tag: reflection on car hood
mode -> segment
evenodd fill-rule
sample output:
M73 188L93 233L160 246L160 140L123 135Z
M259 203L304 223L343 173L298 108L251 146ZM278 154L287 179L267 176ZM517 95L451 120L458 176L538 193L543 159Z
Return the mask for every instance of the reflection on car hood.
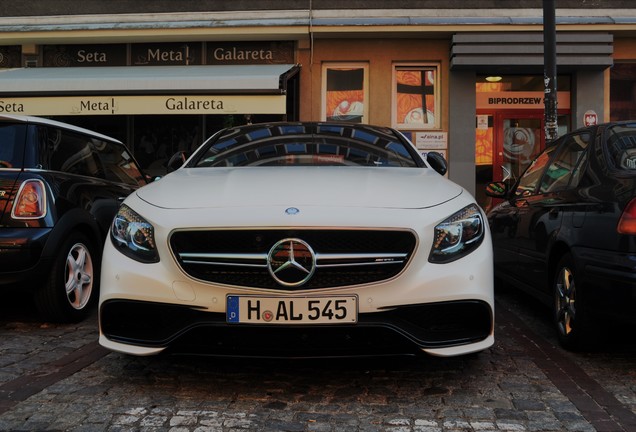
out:
M447 201L461 194L462 188L428 168L304 167L287 167L196 168L180 169L136 191L139 197L150 204L163 208L255 207L276 205L293 206L325 206L391 208L422 208L434 206Z

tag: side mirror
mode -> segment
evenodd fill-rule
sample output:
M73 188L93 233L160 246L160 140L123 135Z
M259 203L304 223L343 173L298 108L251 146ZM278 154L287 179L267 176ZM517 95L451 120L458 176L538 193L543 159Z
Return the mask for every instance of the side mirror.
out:
M445 175L447 172L447 164L445 158L438 152L432 151L426 152L426 160L429 165L437 172L441 175Z
M504 181L498 181L496 182L491 182L486 185L485 194L488 196L495 198L499 198L503 199L507 198L509 193L509 189L508 182Z
M173 155L169 160L166 166L167 170L167 174L178 169L183 165L189 156L187 152L183 151L179 151Z

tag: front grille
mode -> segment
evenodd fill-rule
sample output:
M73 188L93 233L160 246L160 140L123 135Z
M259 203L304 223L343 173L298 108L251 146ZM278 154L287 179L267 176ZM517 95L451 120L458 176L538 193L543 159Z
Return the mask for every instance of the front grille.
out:
M355 285L376 282L392 278L402 271L415 251L416 237L411 231L395 230L204 230L191 231L176 231L170 238L170 246L181 268L191 277L213 283L268 289L314 289ZM283 239L297 239L309 245L315 256L315 269L307 281L293 286L282 284L273 277L268 266L268 258L273 247ZM294 274L288 274L292 279Z

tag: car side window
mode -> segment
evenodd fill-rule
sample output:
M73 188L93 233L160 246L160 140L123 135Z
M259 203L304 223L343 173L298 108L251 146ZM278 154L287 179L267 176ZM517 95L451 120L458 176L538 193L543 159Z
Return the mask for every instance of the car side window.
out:
M554 192L578 185L580 175L586 159L587 149L591 136L590 132L586 132L565 137L558 153L554 158L543 175L539 189L540 193Z
M93 140L93 145L100 160L104 168L105 178L111 181L136 186L145 183L141 171L130 154L124 146L110 142L98 140Z
M0 168L18 168L22 166L23 153L26 131L26 127L23 125L10 123L6 124L3 123L0 127Z
M50 169L69 173L94 177L104 178L104 174L100 161L95 153L90 137L64 130L51 127L47 127L47 139L48 153L50 157L49 165Z
M515 194L516 197L520 197L532 195L535 192L537 185L550 161L554 152L558 146L556 144L545 149L542 153L537 156L526 170L519 181Z
M606 143L610 156L610 160L616 169L631 171L636 170L636 125L630 123L628 124L611 126L607 129L606 134L607 139Z

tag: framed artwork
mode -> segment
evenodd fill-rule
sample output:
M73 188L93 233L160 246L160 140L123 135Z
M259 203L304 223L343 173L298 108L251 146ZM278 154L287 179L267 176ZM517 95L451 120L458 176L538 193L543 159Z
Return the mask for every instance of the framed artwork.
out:
M411 130L424 129L440 129L439 90L439 65L403 65L395 64L393 70L393 104L392 108L393 124L394 128Z
M368 63L324 63L322 70L322 120L333 121L344 121L356 123L367 123L368 119Z

